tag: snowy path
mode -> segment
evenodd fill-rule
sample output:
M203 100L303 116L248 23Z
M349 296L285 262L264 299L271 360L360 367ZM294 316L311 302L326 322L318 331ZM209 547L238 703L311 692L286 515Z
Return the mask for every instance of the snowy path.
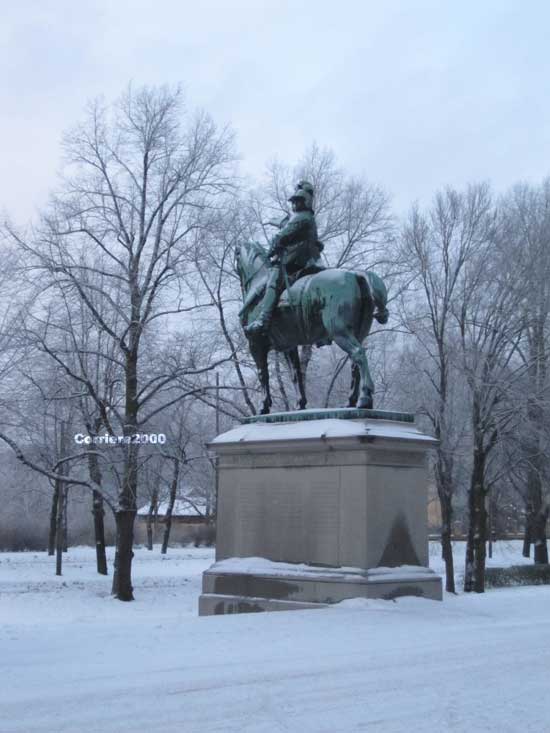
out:
M550 730L550 587L508 589L468 596L446 597L443 603L404 598L396 602L350 601L328 610L202 618L195 617L200 571L211 562L211 550L174 551L168 561L139 550L136 559L136 603L121 604L108 597L108 580L94 578L87 550L74 550L64 579L51 578L51 561L40 570L41 558L0 555L0 637L2 684L0 691L0 732L157 732L242 733L372 731L408 733L412 731L484 731L545 733ZM4 567L19 560L19 569Z

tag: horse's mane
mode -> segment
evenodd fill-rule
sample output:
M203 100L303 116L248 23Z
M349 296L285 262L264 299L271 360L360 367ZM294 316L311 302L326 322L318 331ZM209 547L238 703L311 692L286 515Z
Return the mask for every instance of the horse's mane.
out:
M268 259L267 250L260 243L256 241L250 241L246 243L254 252L257 255L262 257L266 262Z
M253 263L258 256L261 260L262 266L268 264L269 259L267 251L258 241L248 241L240 246L240 251L237 256L237 261L240 267L248 271L253 265ZM242 256L246 250L246 257Z

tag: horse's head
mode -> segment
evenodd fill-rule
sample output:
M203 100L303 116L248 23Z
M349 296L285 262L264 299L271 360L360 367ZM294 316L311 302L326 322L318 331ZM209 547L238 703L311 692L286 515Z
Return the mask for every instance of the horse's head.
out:
M243 288L245 292L256 275L268 265L268 258L266 250L257 242L251 242L239 243L235 248L235 268L239 276Z

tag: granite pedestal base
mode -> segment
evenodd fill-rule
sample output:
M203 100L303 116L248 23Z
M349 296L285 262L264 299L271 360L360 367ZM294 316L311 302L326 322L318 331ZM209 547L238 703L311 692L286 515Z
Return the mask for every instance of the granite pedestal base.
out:
M441 600L441 579L428 569L427 502L427 451L436 441L417 430L412 416L363 410L315 410L261 417L218 436L211 445L219 459L219 484L216 563L204 573L199 608L200 615L251 611L317 608L349 598L395 598L406 594Z

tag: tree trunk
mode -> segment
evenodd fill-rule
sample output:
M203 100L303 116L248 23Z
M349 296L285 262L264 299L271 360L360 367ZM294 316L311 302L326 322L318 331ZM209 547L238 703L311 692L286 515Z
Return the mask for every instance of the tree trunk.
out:
M487 523L487 513L485 503L484 478L485 470L485 453L482 448L476 447L474 451L474 456L470 487L468 494L469 524L468 528L464 583L464 592L484 593Z
M52 499L52 503L50 513L49 533L48 540L48 555L52 557L55 553L56 545L56 532L57 518L59 495L59 481L55 480L54 489Z
M96 552L96 565L98 574L108 575L108 571L106 553L104 523L104 514L103 497L99 491L93 490L93 509L92 509L94 524L94 532Z
M529 510L526 514L524 533L523 546L522 553L523 557L530 558L531 539L530 516Z
M131 575L132 561L133 557L134 525L135 517L137 513L135 507L132 509L120 508L115 512L116 530L116 546L112 589L112 593L118 600L125 601L129 601L134 600Z
M466 543L465 564L464 587L464 592L472 592L474 583L474 549L473 538L468 530Z
M531 430L529 467L527 473L527 503L528 507L527 524L529 528L530 540L534 547L534 564L548 564L548 552L546 532L546 527L550 508L544 503L543 478L545 471L546 452L541 438L545 428L544 412L542 407L545 399L547 355L547 346L545 336L544 318L535 320L532 326L531 354L532 358L530 372L532 392L527 404Z
M121 601L130 601L134 600L132 583L131 578L131 568L133 556L133 530L136 511L126 510L118 510L115 515L116 525L116 549L114 567L112 593Z
M64 540L63 533L64 507L66 499L66 488L60 483L57 505L56 526L56 530L55 534L56 538L56 576L62 576L62 564Z
M534 547L534 564L548 564L548 554L546 529L549 511L549 507L545 506L541 476L542 470L541 465L541 455L538 453L532 457L532 464L527 477L528 504L527 509L526 527L529 529L529 539ZM529 554L525 555L525 541L524 543L524 556L529 557Z
M68 552L68 487L65 487L64 491L63 506L62 530L63 544L63 552Z
M548 564L548 547L547 542L546 529L549 511L548 508L541 508L534 517L533 526L534 562L536 564Z
M468 517L469 517L466 543L465 562L464 587L464 592L470 592L473 590L474 582L474 521L475 511L474 494L471 486L468 492Z
M440 494L440 500L442 516L441 542L443 559L445 563L446 579L445 588L447 592L455 593L454 566L452 542L452 519L453 513L451 499L447 492Z
M130 442L126 455L124 475L118 499L118 507L116 513L116 546L112 593L121 601L134 601L131 574L133 554L134 530L134 524L137 508L138 462L139 444ZM138 430L137 416L138 406L137 348L127 353L125 368L125 416L124 435L132 437ZM138 313L133 305L133 320L138 323ZM132 293L132 298L137 297Z
M105 540L104 519L104 506L103 497L101 493L102 476L97 456L91 448L88 454L88 468L90 479L98 488L93 491L92 500L92 510L94 526L94 533L96 552L96 565L98 574L108 575Z
M488 557L491 558L493 557L493 529L494 507L494 502L493 495L491 492L489 495L489 510L487 518L488 524Z
M452 524L453 516L452 497L453 493L452 474L452 458L445 454L440 442L437 453L437 461L435 465L435 477L442 519L441 535L442 558L445 563L446 575L445 588L447 592L455 593L454 564L452 542ZM439 425L436 429L436 438L441 441L442 437Z
M153 550L153 521L156 525L158 506L158 489L153 489L146 522L147 536L147 549L151 551Z
M475 495L476 501L476 529L474 537L475 559L474 565L475 571L474 592L478 593L483 593L485 589L486 540L487 532L487 514L485 504L485 495L482 484L477 486Z
M167 510L165 520L165 525L162 545L161 554L166 554L168 546L172 522L172 514L176 498L180 468L180 460L177 458L173 458L174 462L174 471L171 485Z

